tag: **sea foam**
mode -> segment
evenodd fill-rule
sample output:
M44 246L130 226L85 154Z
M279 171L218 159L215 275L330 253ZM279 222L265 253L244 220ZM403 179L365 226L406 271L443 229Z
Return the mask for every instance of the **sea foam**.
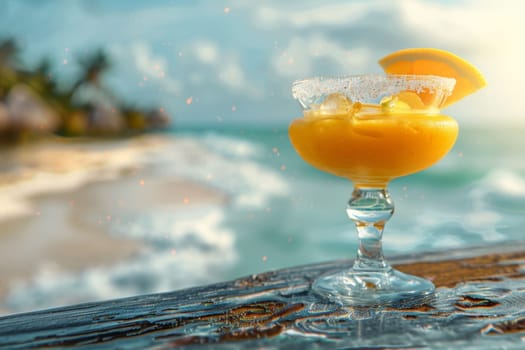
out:
M156 208L142 210L138 213L120 214L118 224L106 225L109 233L143 242L144 248L138 256L113 266L87 269L78 273L67 272L52 263L44 264L30 281L20 281L11 288L4 307L18 312L32 309L139 294L173 290L223 280L232 266L238 262L236 242L237 232L227 224L229 207L238 208L263 208L273 196L286 196L289 192L288 185L278 172L267 167L257 161L263 151L256 144L243 140L206 133L203 137L179 136L138 160L141 167L146 167L155 175L185 179L202 183L225 192L230 197L226 204L210 204Z

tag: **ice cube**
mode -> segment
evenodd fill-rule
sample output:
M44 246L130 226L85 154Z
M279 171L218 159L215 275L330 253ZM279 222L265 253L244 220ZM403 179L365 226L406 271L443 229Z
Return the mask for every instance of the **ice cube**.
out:
M387 113L405 112L410 110L411 109L410 105L401 100L396 96L387 96L389 97L384 97L380 102L382 112Z
M351 100L347 98L344 94L338 93L334 93L327 96L320 106L319 110L321 115L348 114L353 111L353 104Z
M409 105L411 109L425 109L425 105L422 100L420 96L416 93L411 91L403 91L397 95L398 100L403 102Z

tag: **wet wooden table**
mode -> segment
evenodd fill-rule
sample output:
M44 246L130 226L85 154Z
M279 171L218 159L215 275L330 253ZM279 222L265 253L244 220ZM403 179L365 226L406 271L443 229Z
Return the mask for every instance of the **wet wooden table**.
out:
M490 348L525 349L525 242L512 242L504 244L421 255L394 257L389 260L400 270L432 279L438 288L434 297L425 304L400 308L388 307L345 307L324 301L309 292L310 283L318 276L329 271L349 267L352 261L337 261L269 272L222 283L167 293L147 295L0 317L0 349L60 348L101 349L158 349L210 347L222 349L243 348L284 348L289 349L322 348Z

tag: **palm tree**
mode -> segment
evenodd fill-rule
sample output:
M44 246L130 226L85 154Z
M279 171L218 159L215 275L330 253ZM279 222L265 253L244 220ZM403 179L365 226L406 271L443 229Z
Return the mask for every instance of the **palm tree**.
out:
M79 58L78 61L82 69L82 73L69 92L71 104L87 115L89 127L93 133L117 133L121 131L124 126L124 122L119 101L114 97L110 90L105 87L102 81L103 74L108 71L111 66L110 60L108 56L101 48L92 53Z
M0 97L4 96L11 87L16 83L17 77L17 62L20 50L18 45L14 39L10 38L0 41Z
M29 85L44 98L49 98L54 96L56 92L56 82L52 79L51 70L51 64L49 59L42 59L35 69L32 71L27 80Z
M91 54L79 58L78 61L82 69L82 73L79 79L76 81L71 90L71 95L74 95L77 90L82 86L88 84L102 90L106 93L108 93L101 83L101 78L104 73L110 69L111 65L108 55L101 49L98 49Z
M0 42L0 67L13 67L15 59L18 55L19 49L18 45L14 39L10 38L4 40Z
M45 58L40 61L40 62L35 69L28 74L27 83L35 92L49 104L62 116L63 116L71 112L73 108L68 93L58 88L57 83L53 78L51 71L51 63L49 59Z

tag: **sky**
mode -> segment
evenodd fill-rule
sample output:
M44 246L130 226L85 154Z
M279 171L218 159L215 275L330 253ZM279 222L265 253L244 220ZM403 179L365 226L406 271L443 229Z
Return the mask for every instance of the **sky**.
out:
M281 1L229 0L149 0L0 0L0 38L13 37L18 39L23 53L22 61L30 67L46 56L51 59L54 75L68 82L78 74L76 60L97 48L105 48L114 64L104 80L121 99L139 106L163 108L173 116L176 125L217 128L230 125L263 126L284 126L300 114L299 106L291 96L290 88L294 80L311 76L374 73L383 72L376 61L389 53L407 47L434 47L450 51L472 62L486 77L488 84L486 88L443 111L457 118L461 125L525 124L523 88L525 84L525 46L521 44L525 35L525 1L499 0L432 1L428 0Z

